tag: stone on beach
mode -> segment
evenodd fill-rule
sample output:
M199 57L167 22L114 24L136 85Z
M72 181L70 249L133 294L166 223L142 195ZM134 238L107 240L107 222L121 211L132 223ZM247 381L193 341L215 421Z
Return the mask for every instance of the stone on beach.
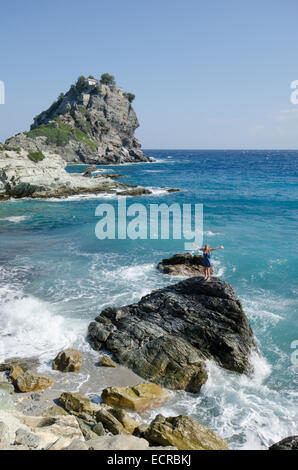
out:
M52 378L46 375L38 373L34 371L27 371L23 374L18 376L15 382L15 385L18 391L23 392L29 392L41 390L52 386L54 382Z
M117 365L109 356L105 355L100 360L100 366L105 367L113 367L113 368L117 367Z
M19 376L24 374L24 370L18 365L14 365L10 370L10 372L8 378L12 383L15 382L15 381Z
M159 414L152 422L145 433L145 437L149 442L158 444L164 446L174 446L181 450L228 450L228 446L226 441L218 436L212 431L193 419L182 415L174 417L165 418L163 415Z
M83 357L81 353L73 348L69 348L61 351L55 358L52 363L52 369L57 370L64 372L75 372L79 371L82 365Z
M104 389L101 395L104 402L105 403L112 406L126 409L138 412L142 412L159 406L166 402L169 394L159 386L153 383L144 383L133 387L111 387Z
M83 413L93 416L95 416L98 410L100 405L94 403L87 397L78 393L63 392L59 399L60 402L67 411L75 415L80 415Z
M113 411L108 407L104 405L100 405L98 410L96 413L96 420L97 422L101 422L105 429L114 435L121 434L131 434L125 428L121 422L115 417L111 411Z

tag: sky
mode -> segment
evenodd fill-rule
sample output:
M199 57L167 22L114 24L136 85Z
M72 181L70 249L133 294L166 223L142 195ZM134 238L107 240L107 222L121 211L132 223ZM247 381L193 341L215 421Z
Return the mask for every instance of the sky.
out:
M48 108L61 92L67 91L80 75L100 77L105 71L115 76L118 86L136 95L134 105L140 124L136 134L145 149L298 149L298 105L291 102L291 82L298 79L298 4L297 0L121 0L106 1L98 0L53 0L49 2L32 0L0 0L0 80L5 84L5 104L0 104L0 142L12 135L29 129L35 115Z

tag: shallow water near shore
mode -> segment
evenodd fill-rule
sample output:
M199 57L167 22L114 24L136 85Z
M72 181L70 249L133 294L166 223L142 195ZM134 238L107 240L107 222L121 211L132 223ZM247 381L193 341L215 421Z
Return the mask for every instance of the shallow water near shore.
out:
M226 439L233 449L263 449L282 438L297 432L297 367L291 346L298 339L297 318L297 185L298 151L197 151L153 150L146 153L156 159L155 163L109 167L102 166L105 172L121 173L120 182L157 188L152 195L127 199L127 205L137 202L147 205L154 203L204 203L204 242L213 246L224 245L226 249L215 252L212 256L216 274L234 286L254 331L263 358L254 358L255 373L252 379L219 369L213 362L208 363L209 379L198 396L181 392L171 393L170 399L165 405L145 416L148 420L160 412L168 416L181 413L194 417ZM37 354L41 359L41 369L51 374L50 361L61 348L72 345L84 353L86 368L77 376L71 375L66 385L55 373L58 386L88 394L96 400L105 384L94 371L99 354L91 350L85 339L87 326L102 309L111 305L120 306L137 301L152 290L177 281L156 271L156 264L163 258L184 250L184 240L98 240L95 235L96 218L95 210L99 203L108 202L117 207L117 200L111 195L97 195L96 198L77 196L63 200L11 200L0 204L0 360L13 356L29 357ZM76 165L69 167L69 172L79 172L82 167ZM181 188L180 193L167 193L166 188Z

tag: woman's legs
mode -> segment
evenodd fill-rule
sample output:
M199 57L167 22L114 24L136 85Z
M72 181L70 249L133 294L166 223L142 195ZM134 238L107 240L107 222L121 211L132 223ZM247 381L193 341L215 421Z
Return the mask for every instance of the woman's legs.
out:
M210 274L211 269L209 266L207 269L207 279L205 280L210 280L210 278L211 272Z
M206 267L204 267L204 274L205 272L204 280L207 280L208 276L208 268Z

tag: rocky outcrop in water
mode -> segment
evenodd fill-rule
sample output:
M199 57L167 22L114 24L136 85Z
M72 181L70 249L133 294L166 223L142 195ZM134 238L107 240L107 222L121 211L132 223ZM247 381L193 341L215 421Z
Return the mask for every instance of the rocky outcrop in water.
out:
M190 253L183 253L179 254L176 254L169 258L166 258L157 264L157 269L166 274L174 276L193 276L204 275L203 256L201 255L193 255ZM213 274L213 268L211 268L211 274Z
M171 389L184 389L191 392L198 392L207 379L207 374L204 363L206 359L212 359L226 369L240 373L250 373L252 369L250 358L251 353L257 350L252 331L246 316L232 286L217 278L207 282L200 277L193 277L174 285L159 289L144 297L138 303L118 308L106 308L88 327L88 340L94 349L104 348L114 354L119 362L129 367L140 376Z
M65 161L78 163L115 164L129 162L149 162L150 158L142 152L141 145L134 135L135 130L139 125L136 115L131 103L134 97L132 94L124 92L121 88L115 86L113 80L109 82L101 80L80 77L75 85L71 86L65 94L61 94L57 100L47 109L34 118L30 131L15 135L6 141L7 146L20 148L32 152L48 152L60 155Z

